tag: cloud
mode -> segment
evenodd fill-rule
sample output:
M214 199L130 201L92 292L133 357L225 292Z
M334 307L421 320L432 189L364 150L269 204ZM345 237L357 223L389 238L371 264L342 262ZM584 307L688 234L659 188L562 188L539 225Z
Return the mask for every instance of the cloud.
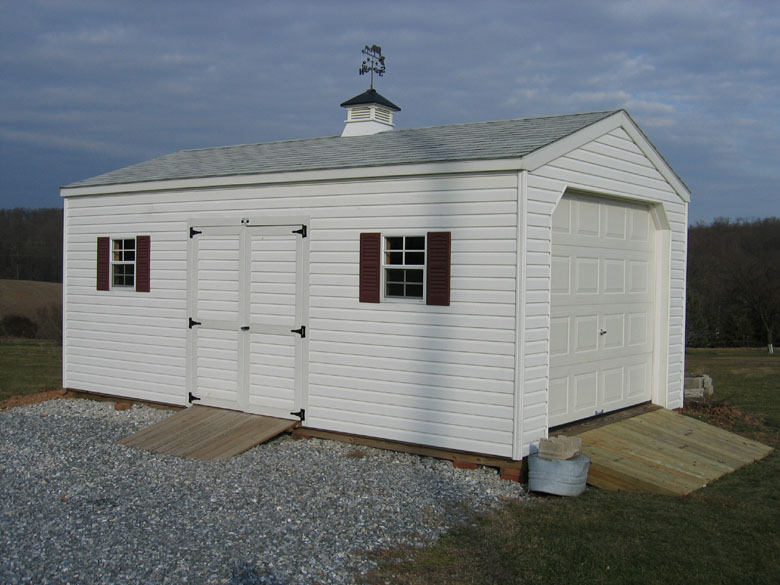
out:
M747 184L765 193L773 189L780 132L780 12L773 3L729 0L628 0L588 3L571 1L415 2L403 0L382 4L302 0L294 4L266 1L219 3L192 0L183 11L181 3L165 0L136 2L67 0L0 3L0 119L6 184L24 184L29 192L66 182L57 175L78 152L88 154L79 171L88 175L178 149L341 133L344 114L337 104L367 88L368 80L357 75L363 44L379 43L387 56L388 71L376 87L403 108L396 118L399 128L626 107L685 180L704 195L693 200L692 217L724 216L750 207L751 198L730 204L721 185ZM32 145L44 149L49 159L36 161L42 172L13 175Z

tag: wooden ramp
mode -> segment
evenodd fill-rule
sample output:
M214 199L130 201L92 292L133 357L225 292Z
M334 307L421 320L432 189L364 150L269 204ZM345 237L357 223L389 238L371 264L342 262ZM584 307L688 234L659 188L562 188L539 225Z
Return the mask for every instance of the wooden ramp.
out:
M201 406L192 406L119 441L122 445L179 457L206 461L230 458L299 425L298 421L289 420L234 411Z
M674 495L685 495L702 487L720 477L771 453L772 448L686 416L663 409L653 411L577 434L583 440L583 452L592 460L587 483L603 489Z

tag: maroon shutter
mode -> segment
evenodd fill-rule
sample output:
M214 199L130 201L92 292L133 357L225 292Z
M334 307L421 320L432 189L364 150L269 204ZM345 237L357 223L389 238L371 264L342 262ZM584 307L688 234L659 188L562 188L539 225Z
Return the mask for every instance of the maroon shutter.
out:
M450 306L451 250L451 232L427 232L427 258L426 305L439 305Z
M360 263L359 286L359 302L367 302L376 303L380 302L381 239L380 233L360 233Z
M136 292L150 292L150 236L136 236Z
M109 290L110 286L110 238L106 237L97 237L97 290L105 291Z

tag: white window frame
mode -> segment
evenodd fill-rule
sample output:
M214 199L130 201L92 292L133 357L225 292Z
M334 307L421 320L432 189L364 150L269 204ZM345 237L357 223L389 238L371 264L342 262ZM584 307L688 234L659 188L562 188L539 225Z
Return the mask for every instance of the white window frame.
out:
M427 291L426 289L428 253L427 246L427 232L395 232L393 233L381 233L380 289L381 293L380 298L382 302L394 303L417 304L425 304ZM424 244L423 250L424 254L424 262L422 265L390 264L386 263L387 245L387 239L396 237L422 237ZM422 297L410 297L388 296L386 289L386 273L388 269L414 269L420 267L422 271Z
M136 289L137 279L137 257L138 251L137 240L135 236L124 237L110 237L109 278L109 289L132 290ZM116 284L115 277L115 266L132 266L132 284ZM127 241L133 241L133 249L125 249L124 246ZM128 252L132 252L132 260L128 260L123 256ZM121 247L118 249L115 248L115 242L121 242ZM115 259L117 252L120 256L120 259Z

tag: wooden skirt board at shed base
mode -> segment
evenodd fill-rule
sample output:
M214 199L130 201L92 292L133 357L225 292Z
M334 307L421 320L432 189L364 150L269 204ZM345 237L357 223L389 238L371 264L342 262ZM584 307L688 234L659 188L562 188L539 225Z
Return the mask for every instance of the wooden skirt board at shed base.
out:
M583 451L591 460L588 483L601 489L675 495L685 495L703 487L714 480L743 466L763 458L772 452L772 448L703 422L665 409L660 409L578 434L583 443Z
M200 406L192 406L119 441L121 445L179 457L206 461L229 458L242 453L253 447L269 440L299 425L299 421L294 421L222 409Z

